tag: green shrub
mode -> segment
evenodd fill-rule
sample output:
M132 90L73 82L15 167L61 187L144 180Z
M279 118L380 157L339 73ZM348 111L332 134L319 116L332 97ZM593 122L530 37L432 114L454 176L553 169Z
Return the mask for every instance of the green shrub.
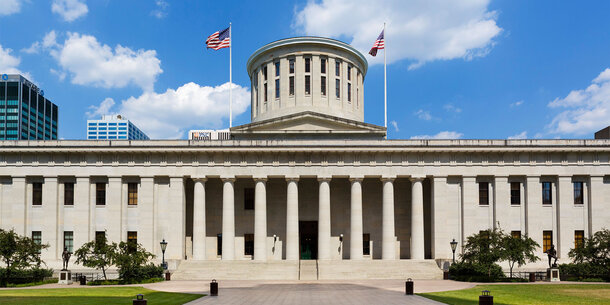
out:
M479 282L494 282L504 278L504 274L501 267L497 264L493 264L489 270L487 265L459 262L451 265L449 269L450 278L458 281Z
M584 263L561 264L559 265L560 271L560 275L563 280L582 281L589 279L599 279L603 281L610 281L610 271L607 267L598 265L593 263L583 262Z
M4 287L14 285L24 284L38 282L42 282L46 278L52 277L53 273L52 269L39 268L21 269L14 269L9 272L6 268L0 268L0 287Z

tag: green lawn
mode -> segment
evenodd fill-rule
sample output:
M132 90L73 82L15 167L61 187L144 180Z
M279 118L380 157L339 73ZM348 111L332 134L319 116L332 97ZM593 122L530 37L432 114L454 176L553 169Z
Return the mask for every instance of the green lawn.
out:
M56 305L62 305L66 304L75 305L83 304L92 305L98 304L103 305L125 304L126 305L131 304L137 294L143 294L150 304L158 305L162 304L166 305L183 304L201 297L203 295L176 293L170 293L151 290L140 287L98 287L94 288L67 288L45 289L0 289L0 304L6 305L21 304L32 304L41 305L45 304Z
M596 304L610 304L610 285L596 284L585 284L581 285L575 284L552 284L524 285L480 285L470 289L431 293L423 293L419 295L441 302L448 304L463 305L469 305L478 304L478 298L482 290L489 290L494 298L494 305L520 304L543 305L551 304L555 305Z

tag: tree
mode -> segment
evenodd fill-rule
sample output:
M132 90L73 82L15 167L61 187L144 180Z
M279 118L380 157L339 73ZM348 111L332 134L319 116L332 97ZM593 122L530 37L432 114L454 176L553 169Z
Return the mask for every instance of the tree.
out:
M516 264L520 267L528 262L535 262L541 259L536 255L535 251L540 245L526 235L524 236L514 237L509 234L504 234L502 237L502 259L508 261L510 270L510 276L512 279L512 273L514 265Z
M43 262L40 257L40 252L44 249L48 248L49 244L39 244L29 237L19 235L12 230L8 231L0 229L0 258L6 267L6 278L10 278L12 271L16 269L23 269L31 267L33 263L36 267L40 267Z
M504 257L503 247L502 245L504 233L501 229L495 228L491 230L489 229L467 237L466 243L464 244L463 251L460 258L465 262L471 264L481 264L487 271L488 277L491 277L492 270L495 264Z
M576 263L588 263L599 266L610 268L610 229L603 229L593 234L592 238L585 238L581 247L574 248L569 251L568 256Z
M106 271L110 266L114 265L115 259L117 252L117 244L113 243L109 244L105 238L88 242L81 246L74 254L76 257L76 263L90 268L101 269L105 280L107 280Z
M137 282L143 277L142 273L143 267L150 259L156 257L151 253L141 246L143 245L130 242L119 242L114 262L119 270L119 277L126 282Z

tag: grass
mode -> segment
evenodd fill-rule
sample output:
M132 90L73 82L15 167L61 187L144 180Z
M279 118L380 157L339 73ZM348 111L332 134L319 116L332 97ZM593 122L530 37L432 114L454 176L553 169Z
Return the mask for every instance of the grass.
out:
M41 281L28 283L18 284L11 284L10 283L5 287L10 288L26 287L37 286L47 284L57 283L59 279L55 278L51 278Z
M471 305L478 304L478 297L483 290L489 290L494 299L494 305L522 304L539 305L555 304L559 305L594 304L610 304L610 285L598 284L583 285L573 284L524 284L522 285L516 284L514 285L479 285L470 289L430 293L421 293L420 295L443 303L455 305Z
M76 305L85 304L89 305L130 304L137 294L143 294L145 299L147 299L149 304L161 305L166 305L183 304L204 296L199 294L170 293L151 290L140 287L96 287L94 288L66 288L44 289L4 289L0 290L0 303L4 305L32 304L43 305L61 305L65 304Z

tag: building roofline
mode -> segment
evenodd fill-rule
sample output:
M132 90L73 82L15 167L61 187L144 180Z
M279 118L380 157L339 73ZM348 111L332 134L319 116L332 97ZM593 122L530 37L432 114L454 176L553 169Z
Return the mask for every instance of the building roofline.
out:
M309 36L303 36L299 37L294 37L277 40L267 44L256 50L249 58L247 62L247 70L250 77L251 66L256 59L262 54L270 50L288 45L307 44L319 44L338 48L353 54L360 60L363 67L362 73L365 77L368 67L368 62L364 55L350 45L342 41L325 37Z

